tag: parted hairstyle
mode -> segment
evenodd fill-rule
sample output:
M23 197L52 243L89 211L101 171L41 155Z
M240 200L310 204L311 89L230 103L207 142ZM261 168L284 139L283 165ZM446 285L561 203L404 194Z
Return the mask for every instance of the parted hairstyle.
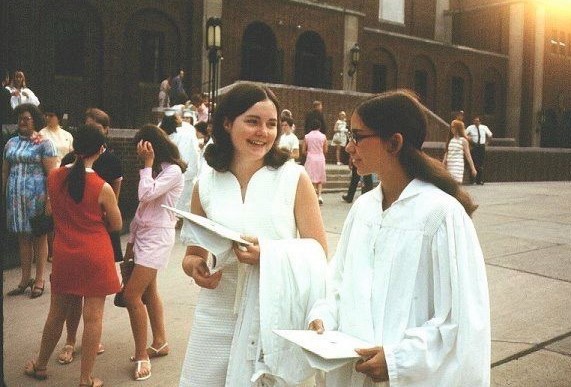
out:
M38 107L34 105L29 103L24 103L26 104L21 104L17 106L14 110L16 117L26 112L30 113L33 121L34 126L34 130L37 132L45 126L45 121L44 116L41 111Z
M249 83L242 83L235 86L226 94L221 98L213 114L213 131L212 133L213 143L206 148L204 156L209 166L219 172L225 172L229 170L234 154L234 146L232 143L231 137L224 127L225 121L233 122L237 117L244 113L254 105L259 102L269 100L275 105L278 129L280 127L279 116L276 112L280 111L279 104L274 94L269 88ZM271 150L264 156L264 165L274 168L282 166L289 158L288 154L278 148L280 133L279 129L277 135Z
M178 165L184 173L188 165L181 159L180 153L177 146L172 142L164 131L155 125L147 124L138 131L134 138L134 143L136 144L142 140L151 142L154 152L153 172L160 173L161 169L161 163L165 162Z
M108 114L102 110L97 108L88 108L85 113L85 118L90 118L107 129L110 125L110 118Z
M86 173L85 168L84 159L94 155L100 151L105 142L105 136L96 125L81 125L75 134L73 140L73 145L75 157L75 161L72 166L65 180L69 194L76 203L80 203L83 199L85 188L85 177Z
M410 178L416 178L433 184L440 189L457 199L464 208L468 215L472 214L477 208L470 197L452 177L444 167L441 162L426 155L421 149L427 133L427 122L423 107L413 93L402 89L383 93L366 100L356 107L355 111L364 124L383 139L387 140L396 133L400 133L403 138L403 145L399 155L399 161Z

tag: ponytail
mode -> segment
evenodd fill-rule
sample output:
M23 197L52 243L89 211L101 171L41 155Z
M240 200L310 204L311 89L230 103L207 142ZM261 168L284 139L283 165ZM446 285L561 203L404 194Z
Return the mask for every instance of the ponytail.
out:
M85 187L85 166L83 158L81 155L76 155L76 159L66 179L67 186L68 192L71 197L76 203L80 203L83 198Z
M410 178L418 178L418 179L431 183L441 190L455 198L464 208L469 217L478 208L466 191L454 180L442 163L423 152L404 142L399 158L401 164Z

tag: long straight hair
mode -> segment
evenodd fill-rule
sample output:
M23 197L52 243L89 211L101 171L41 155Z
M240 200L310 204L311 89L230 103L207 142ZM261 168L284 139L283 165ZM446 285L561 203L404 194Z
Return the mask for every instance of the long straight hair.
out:
M75 160L65 180L68 192L71 197L76 203L80 203L83 199L85 188L86 174L84 160L86 158L95 155L105 143L105 137L98 127L93 125L81 125L74 136L73 145L75 156Z
M451 139L455 137L455 135L462 138L467 138L464 123L460 120L453 120L450 125L450 127L447 141L445 149L448 151L449 146Z
M396 90L377 95L361 103L355 110L365 125L385 140L389 138L396 133L400 133L404 139L402 148L399 155L399 160L407 175L411 178L416 178L433 184L440 189L457 199L470 217L477 207L470 197L452 177L444 167L441 162L426 155L421 149L426 136L427 128L427 122L423 107L411 91L405 90Z
M160 173L161 169L160 165L164 162L177 165L180 167L183 173L186 171L187 165L181 158L178 147L172 142L164 130L155 125L147 124L140 129L135 136L134 139L135 144L142 140L145 141L149 141L152 145L155 156L153 166L153 172Z

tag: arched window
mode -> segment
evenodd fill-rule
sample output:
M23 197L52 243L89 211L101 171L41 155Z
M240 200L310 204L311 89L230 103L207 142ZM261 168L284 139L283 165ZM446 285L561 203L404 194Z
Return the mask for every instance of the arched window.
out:
M309 31L301 34L296 43L295 66L295 84L299 86L310 87L316 87L325 88L329 87L329 76L326 72L326 67L325 45L319 34L313 31Z
M253 22L245 29L242 41L241 79L246 80L266 82L277 82L282 76L278 74L280 67L278 63L278 53L275 36L272 30L267 24L260 22Z
M431 59L424 55L420 55L413 58L411 62L410 73L410 85L420 98L422 103L433 110L437 107L435 106L436 82L436 72L435 67Z
M379 56L373 59L374 61L372 67L372 80L370 90L370 92L375 93L383 92L392 89L396 88L397 72L397 67L395 59L392 53L382 48L381 47Z
M452 65L449 75L450 99L450 111L457 111L462 110L468 113L471 111L472 99L471 101L472 78L468 68L462 62L457 62Z

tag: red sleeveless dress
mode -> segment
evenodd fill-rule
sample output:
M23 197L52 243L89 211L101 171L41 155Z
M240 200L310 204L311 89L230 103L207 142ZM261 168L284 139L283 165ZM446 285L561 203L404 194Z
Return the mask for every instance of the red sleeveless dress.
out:
M114 255L111 241L103 220L103 213L98 201L100 193L105 182L95 172L86 172L84 196L80 203L76 203L69 195L65 180L71 168L62 167L50 173L48 180L48 192L51 202L55 232L51 281L51 291L55 294L68 294L88 297L103 296L116 293L120 290L120 284L114 260Z

